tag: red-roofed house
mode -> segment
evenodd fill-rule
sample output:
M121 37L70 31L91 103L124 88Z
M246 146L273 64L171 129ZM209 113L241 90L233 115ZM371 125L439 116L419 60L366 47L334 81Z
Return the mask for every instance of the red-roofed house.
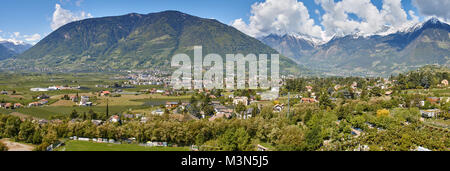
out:
M22 107L22 104L18 103L15 103L14 106L14 108L18 108Z
M313 103L318 102L313 98L301 98L301 102L304 103Z
M31 107L36 106L40 106L41 104L37 102L32 102L31 104L30 102L28 106Z
M107 96L111 94L110 91L102 91L101 94L101 96Z
M40 100L39 103L43 105L48 103L48 100L44 99Z
M307 91L310 92L312 91L313 87L311 86L306 86Z

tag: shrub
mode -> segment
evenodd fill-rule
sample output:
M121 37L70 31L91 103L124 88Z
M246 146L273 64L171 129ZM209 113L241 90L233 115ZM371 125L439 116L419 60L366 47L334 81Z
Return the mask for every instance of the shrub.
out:
M385 109L380 109L382 110L377 110L377 117L381 117L385 116L386 117L390 115L390 114L389 110Z

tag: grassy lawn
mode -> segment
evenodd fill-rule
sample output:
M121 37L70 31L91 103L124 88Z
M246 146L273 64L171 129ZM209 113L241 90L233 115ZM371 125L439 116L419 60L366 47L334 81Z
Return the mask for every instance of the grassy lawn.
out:
M65 146L60 147L59 151L60 150L71 151L190 151L189 147L146 147L135 144L118 144L100 143L81 141L69 141L65 143Z

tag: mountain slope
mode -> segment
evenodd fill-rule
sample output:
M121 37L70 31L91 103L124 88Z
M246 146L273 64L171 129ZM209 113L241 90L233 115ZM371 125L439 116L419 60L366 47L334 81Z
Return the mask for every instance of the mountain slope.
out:
M0 41L0 60L2 60L10 58L22 53L31 47L31 45L24 43L17 43L6 41Z
M0 60L7 59L14 56L15 55L17 54L13 51L0 44Z
M336 37L322 45L314 47L314 49L305 49L303 45L289 47L279 46L264 42L274 48L282 52L289 51L294 51L297 49L298 54L292 53L286 53L290 55L285 55L294 59L301 63L306 64L311 68L332 75L337 75L346 76L350 75L369 76L387 76L418 68L418 67L429 64L438 64L446 66L450 66L450 26L436 19L431 19L418 26L414 26L406 31L382 36L378 35L367 37L351 35L340 37Z
M67 24L61 27L46 37L37 44L14 60L2 62L4 68L9 68L17 70L60 71L102 71L128 69L169 68L172 55L179 53L185 53L192 57L194 45L203 45L203 54L216 53L225 58L225 54L234 53L241 53L245 54L252 53L264 53L269 54L278 52L257 40L242 33L234 28L211 19L205 19L174 11L165 11L158 13L151 13L147 15L131 14L120 16L88 19ZM297 65L286 57L281 57L280 62L284 71L298 72ZM14 65L21 62L21 65Z
M299 58L302 58L308 55L311 51L315 49L315 45L314 43L304 39L298 38L294 36L290 35L285 35L281 36L279 35L271 34L267 36L259 38L263 43L270 46L282 54L295 60L298 61Z

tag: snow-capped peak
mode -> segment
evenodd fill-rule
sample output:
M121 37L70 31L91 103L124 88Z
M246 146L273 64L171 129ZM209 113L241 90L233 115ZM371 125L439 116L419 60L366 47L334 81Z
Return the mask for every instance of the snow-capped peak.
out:
M434 24L440 23L440 20L438 18L434 17L433 17L427 21L430 22Z
M388 25L383 26L383 28L379 31L372 34L363 33L358 31L352 34L349 34L355 39L362 37L366 38L372 36L378 35L379 36L386 36L391 34L400 33L408 33L416 31L422 28L426 23L437 24L442 23L446 23L444 22L443 22L437 18L434 17L430 19L423 22L417 22L411 21L403 24L403 25L395 27ZM333 39L341 37L345 37L349 35L344 35L342 36L334 36Z
M423 25L423 23L419 23L411 21L412 22L408 22L398 27L396 27L388 26L388 29L384 31L380 32L374 35L386 36L392 34L399 33L403 33L416 31L416 30L421 28Z
M414 21L408 22L406 23L401 26L396 28L392 27L386 31L378 34L377 35L385 36L390 34L399 33L407 33L416 31L422 28L426 23L437 24L442 23L446 23L444 22L435 17L430 18L430 19L423 22L412 22Z
M298 39L303 39L312 43L316 46L321 45L326 43L327 42L323 40L319 38L318 38L308 35L297 33L291 33L293 34L288 34Z
M18 40L14 39L1 39L0 37L0 44L9 43L11 43L15 45L26 45L28 44L23 41Z
M437 24L443 23L447 24L448 23L442 21L435 17L434 17L422 22L412 21L407 22L399 26L385 25L378 31L377 32L368 34L358 30L350 34L336 34L336 33L332 36L325 39L319 38L304 34L298 33L290 33L285 35L291 36L297 39L302 39L312 43L313 46L319 46L340 38L347 37L351 36L352 39L367 38L373 36L387 36L392 34L401 33L409 33L414 32L423 28L425 25L430 24L436 25ZM273 34L281 37L284 35Z

